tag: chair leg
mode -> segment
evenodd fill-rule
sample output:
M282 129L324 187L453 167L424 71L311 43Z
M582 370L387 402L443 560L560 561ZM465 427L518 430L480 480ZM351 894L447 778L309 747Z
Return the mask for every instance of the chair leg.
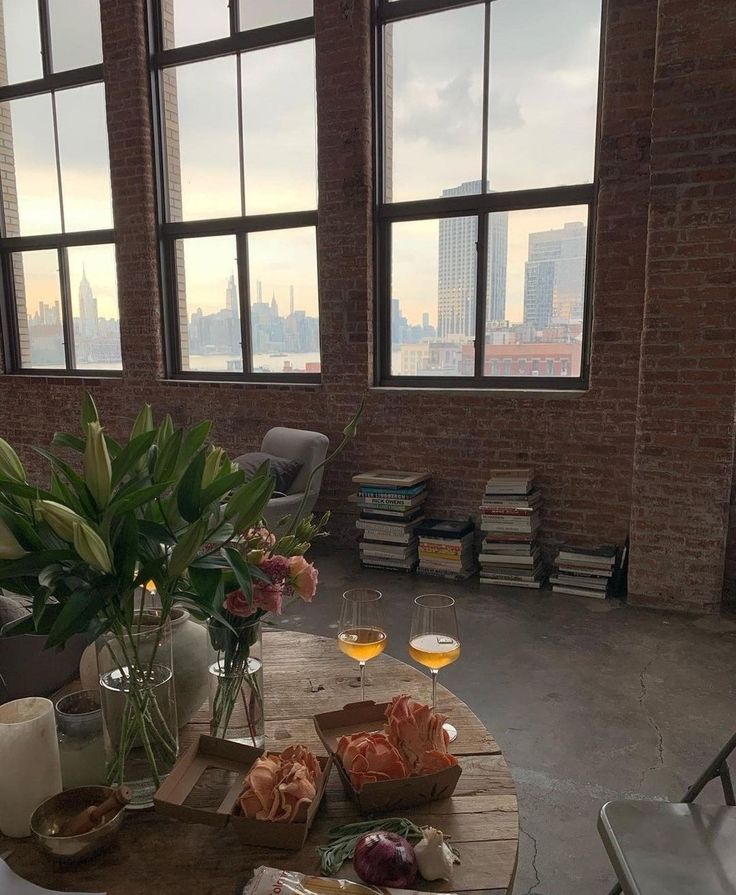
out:
M608 895L621 895L622 891L622 886L618 883L609 891Z
M726 760L719 770L719 774L721 781L726 805L731 806L736 806L736 800L729 766Z

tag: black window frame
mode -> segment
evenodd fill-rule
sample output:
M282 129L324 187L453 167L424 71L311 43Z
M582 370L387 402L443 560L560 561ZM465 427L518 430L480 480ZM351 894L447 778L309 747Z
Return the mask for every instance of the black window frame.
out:
M61 188L60 160L58 148L58 128L54 93L66 89L105 83L103 62L58 72L53 71L52 41L48 0L38 0L42 73L40 78L0 86L0 103L33 96L48 94L52 97L55 163L59 194L61 233L21 236L7 236L2 194L0 190L0 325L5 366L4 373L47 377L59 376L120 378L123 370L83 368L76 367L71 289L67 250L71 247L90 245L116 245L114 228L79 231L65 231L63 196ZM22 366L21 341L12 257L16 253L44 249L56 249L58 256L63 340L65 368Z
M160 0L148 0L148 19L157 201L165 364L168 378L181 380L262 383L321 383L321 373L253 373L252 368L252 346L250 328L251 298L247 254L247 238L250 233L312 227L317 238L318 210L281 212L187 221L170 221L162 75L165 69L179 65L234 55L239 59L241 53L315 38L314 16L240 31L238 0L229 1L230 36L177 47L165 48ZM222 371L194 371L182 369L181 338L175 243L180 239L208 236L235 236L237 250L237 280L241 330L242 372ZM243 127L240 119L238 136L239 146L241 191L244 187ZM242 116L241 80L237 78L238 116ZM317 249L316 256L319 307L320 294L319 253Z
M574 391L588 389L590 376L595 243L599 192L599 154L601 127L607 0L601 0L601 17L593 174L592 183L566 186L487 192L488 172L489 57L491 20L493 0L374 0L373 54L374 84L374 239L376 314L374 353L376 359L374 386L384 387L498 390L533 389ZM416 17L470 6L484 6L484 47L483 70L481 192L477 194L391 202L385 200L386 173L384 148L386 119L384 103L384 26ZM569 206L584 205L588 210L580 375L576 377L514 376L484 375L485 336L487 285L488 219L493 213ZM477 218L476 256L484 262L476 264L476 289L474 349L474 374L469 376L415 376L391 374L391 228L393 223L460 217Z

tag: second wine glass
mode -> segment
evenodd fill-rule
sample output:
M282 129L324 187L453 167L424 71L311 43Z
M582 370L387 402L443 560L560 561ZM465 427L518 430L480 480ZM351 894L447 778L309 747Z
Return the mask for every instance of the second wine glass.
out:
M460 643L454 598L441 594L426 594L415 598L409 642L409 651L412 659L430 669L432 681L432 709L437 710L437 678L440 669L456 661L460 654ZM457 738L457 731L451 724L445 724L444 728L451 742Z
M382 609L382 592L371 589L359 588L348 590L343 594L339 624L338 645L342 652L359 662L360 670L361 700L365 701L365 663L383 653L387 643L387 635L383 626Z

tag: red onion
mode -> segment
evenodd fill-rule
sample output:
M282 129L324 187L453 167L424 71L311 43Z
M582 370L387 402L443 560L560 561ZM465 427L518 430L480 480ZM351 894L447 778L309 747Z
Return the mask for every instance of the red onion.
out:
M409 888L414 882L417 875L417 861L413 847L405 838L393 832L371 832L359 839L356 845L353 858L353 863L356 873L364 882L374 885L395 888Z

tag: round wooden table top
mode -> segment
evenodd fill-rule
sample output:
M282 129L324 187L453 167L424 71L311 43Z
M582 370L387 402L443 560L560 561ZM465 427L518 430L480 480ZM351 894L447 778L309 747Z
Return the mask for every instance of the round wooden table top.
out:
M11 851L7 864L25 879L51 889L75 892L105 892L109 895L232 895L239 892L255 867L263 865L315 874L320 872L315 850L332 826L362 819L344 794L337 773L333 771L325 799L303 849L298 853L240 845L233 830L182 823L148 810L132 813L126 818L115 847L84 864L57 866L38 852L30 840L13 840L0 836L0 854ZM514 783L500 749L476 716L456 696L439 687L439 706L460 732L452 750L459 758L463 771L453 798L400 812L420 825L434 825L449 835L461 854L461 865L455 868L452 882L417 883L417 887L428 891L506 893L513 882L518 846L518 813ZM334 710L360 698L356 663L340 653L334 639L286 631L264 632L264 657L267 749L277 751L299 742L324 755L312 721L313 714ZM428 702L431 688L427 675L385 654L367 664L366 697L381 703L403 691ZM183 749L200 733L209 733L204 719L188 724L181 735ZM354 879L351 863L346 863L337 876Z

